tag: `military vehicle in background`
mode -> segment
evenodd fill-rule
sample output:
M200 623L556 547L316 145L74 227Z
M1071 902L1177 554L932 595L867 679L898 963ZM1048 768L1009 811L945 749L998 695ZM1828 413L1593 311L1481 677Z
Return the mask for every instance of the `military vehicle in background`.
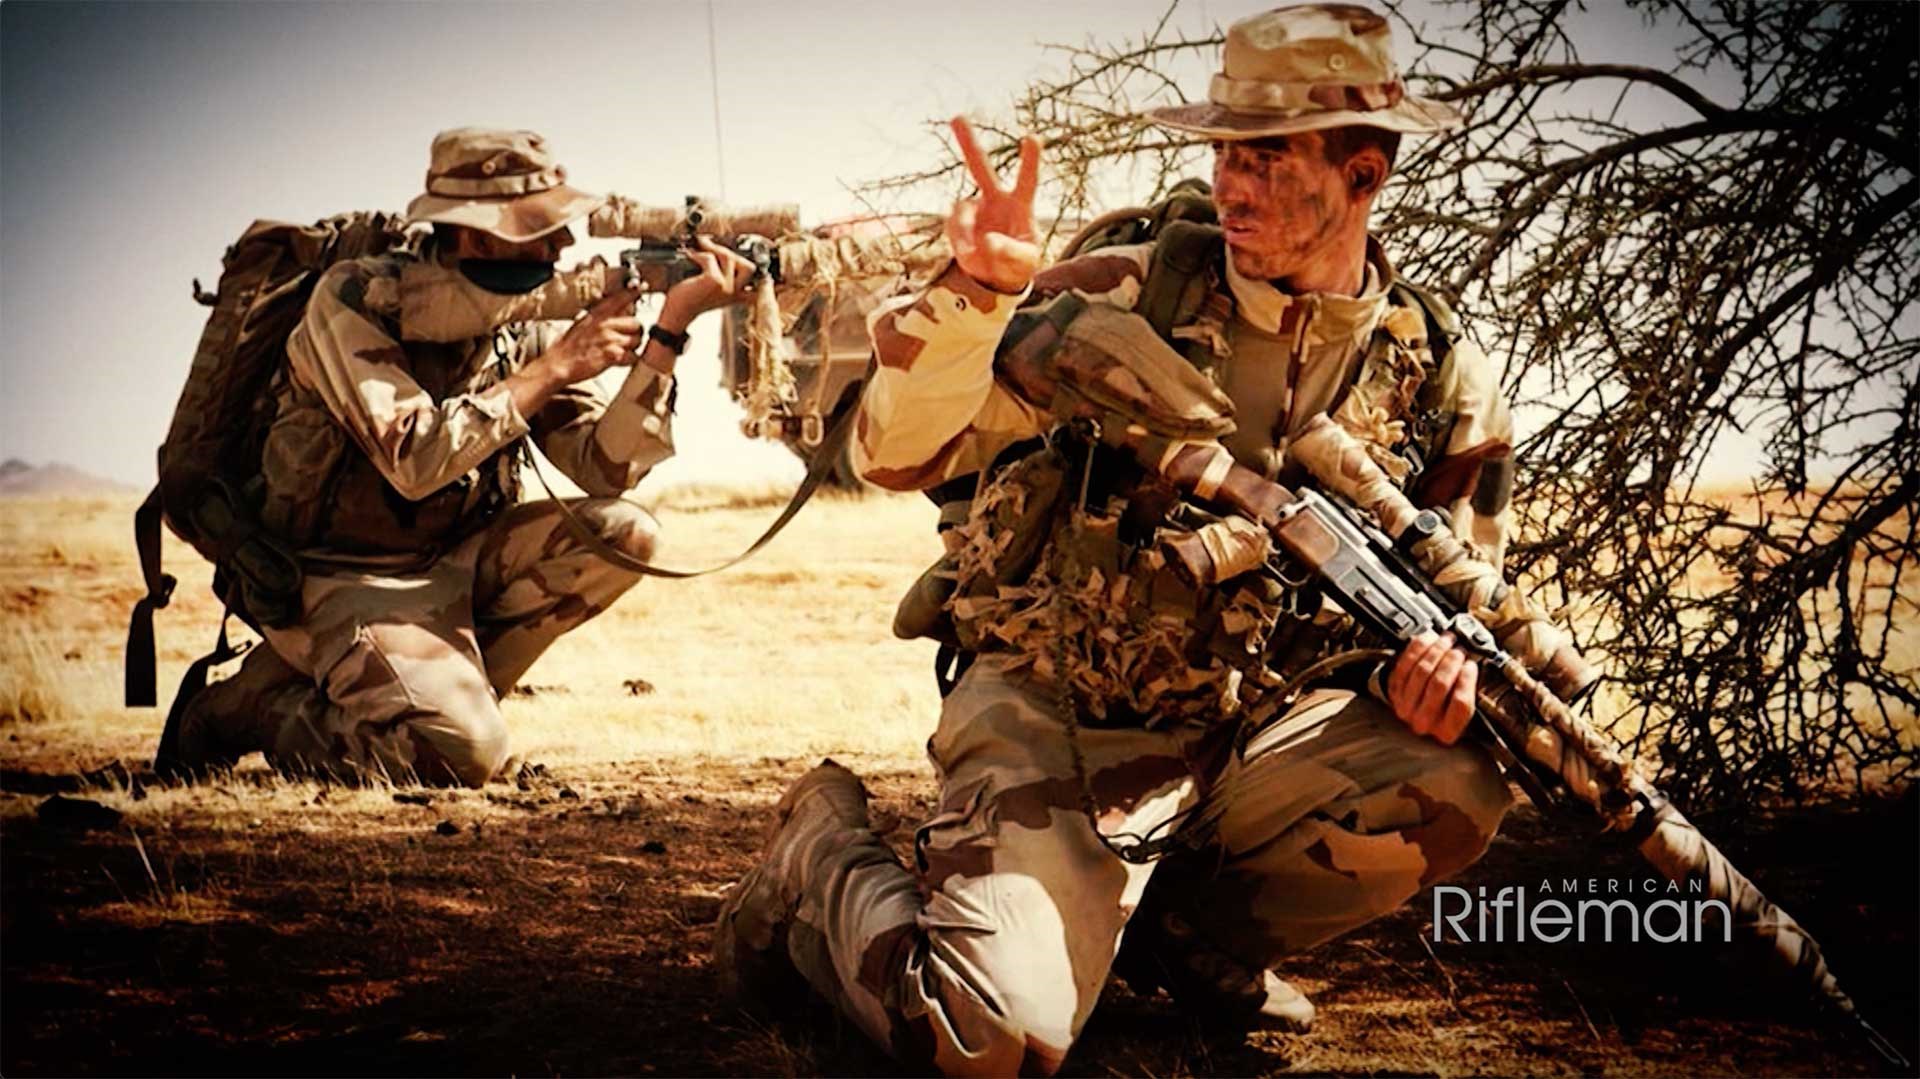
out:
M905 271L881 276L850 277L828 283L815 280L802 292L781 295L782 318L787 328L784 351L793 380L790 402L762 420L746 419L742 424L744 434L779 441L809 465L834 417L834 409L849 386L864 381L872 350L866 327L867 315L884 301L905 294L915 283ZM944 249L939 233L941 217L895 215L824 225L809 231L818 238ZM750 338L751 305L726 308L720 347L720 382L732 400L745 406L754 375ZM831 479L834 485L851 490L862 485L844 448Z

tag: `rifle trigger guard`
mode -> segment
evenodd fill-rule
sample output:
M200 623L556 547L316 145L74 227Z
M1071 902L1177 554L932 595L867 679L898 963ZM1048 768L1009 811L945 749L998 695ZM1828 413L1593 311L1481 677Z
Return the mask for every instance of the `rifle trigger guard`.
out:
M1290 605L1292 596L1308 591L1318 591L1311 587L1315 581L1311 571L1301 566L1291 558L1283 556L1272 559L1268 564L1268 569L1273 579L1286 589ZM1311 611L1307 612L1309 616L1318 609L1317 600ZM1290 608L1289 613L1299 617L1301 613Z
M1300 622L1312 622L1319 614L1323 605L1324 593L1310 582L1298 584L1285 583L1286 587L1283 600L1283 610L1289 617Z

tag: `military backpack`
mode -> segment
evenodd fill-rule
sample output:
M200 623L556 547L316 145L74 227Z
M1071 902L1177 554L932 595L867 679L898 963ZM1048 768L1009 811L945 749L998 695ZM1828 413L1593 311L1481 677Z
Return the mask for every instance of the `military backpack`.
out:
M158 455L158 482L135 515L135 536L148 594L136 604L130 621L126 659L126 705L136 708L156 704L153 612L168 605L176 581L161 570L162 522L215 565L213 588L228 610L252 625L284 626L299 618L302 569L293 552L259 524L257 508L265 488L260 469L262 444L273 417L273 382L286 368L286 347L320 275L336 262L385 253L406 243L403 219L394 214L361 212L333 216L309 225L257 220L226 250L216 291L207 294L194 282L195 299L212 308ZM204 681L207 665L231 657L223 626L219 647L189 671L187 682Z

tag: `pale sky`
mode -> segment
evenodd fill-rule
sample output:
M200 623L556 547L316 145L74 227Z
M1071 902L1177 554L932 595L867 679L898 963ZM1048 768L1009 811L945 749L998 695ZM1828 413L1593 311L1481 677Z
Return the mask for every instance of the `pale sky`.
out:
M188 295L193 277L212 287L223 248L255 218L307 220L350 209L401 209L420 189L433 133L466 124L533 128L545 134L577 185L665 203L699 192L738 202L797 201L808 225L861 211L850 186L933 162L940 148L924 122L958 112L1001 115L1027 80L1065 66L1039 45L1138 36L1164 13L1165 1L800 4L720 0L710 8L704 4L72 3L0 4L0 459L57 460L144 487L206 313ZM661 480L797 476L784 450L743 440L715 383L715 326L707 316L682 367L681 458L661 471ZM1631 39L1637 16L1600 5L1609 32L1583 48L1595 59L1645 56ZM1268 5L1210 0L1181 7L1174 23L1196 35ZM1214 61L1198 59L1172 76L1200 98ZM718 142L711 75L718 69Z
M715 48L710 50L706 4L0 4L0 321L7 326L0 361L0 457L66 461L93 472L144 486L206 314L188 295L193 277L212 287L223 248L255 218L308 220L349 209L401 209L421 188L432 134L460 124L525 127L544 133L578 186L675 204L687 193L721 194L732 202L797 201L808 224L860 211L848 186L927 163L939 149L922 122L959 111L999 112L1029 77L1056 67L1035 41L1082 42L1095 25L1130 33L1159 17L1163 2L995 3L931 7L878 3L779 4L719 1L712 8ZM798 474L784 451L740 438L716 384L714 315L706 318L682 367L681 459L666 475ZM711 57L717 58L720 144L717 154ZM1193 7L1194 30L1208 24L1203 7Z

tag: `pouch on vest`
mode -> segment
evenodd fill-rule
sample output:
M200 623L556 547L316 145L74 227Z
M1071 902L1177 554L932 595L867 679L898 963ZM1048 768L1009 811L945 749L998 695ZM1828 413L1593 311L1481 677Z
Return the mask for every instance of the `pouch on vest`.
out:
M1218 439L1233 433L1233 404L1214 384L1168 344L1142 316L1103 305L1091 305L1075 293L1065 293L1034 313L1016 315L995 358L995 375L1031 403L1050 410L1058 421L1084 419L1138 426L1153 435L1171 439L1200 441Z

